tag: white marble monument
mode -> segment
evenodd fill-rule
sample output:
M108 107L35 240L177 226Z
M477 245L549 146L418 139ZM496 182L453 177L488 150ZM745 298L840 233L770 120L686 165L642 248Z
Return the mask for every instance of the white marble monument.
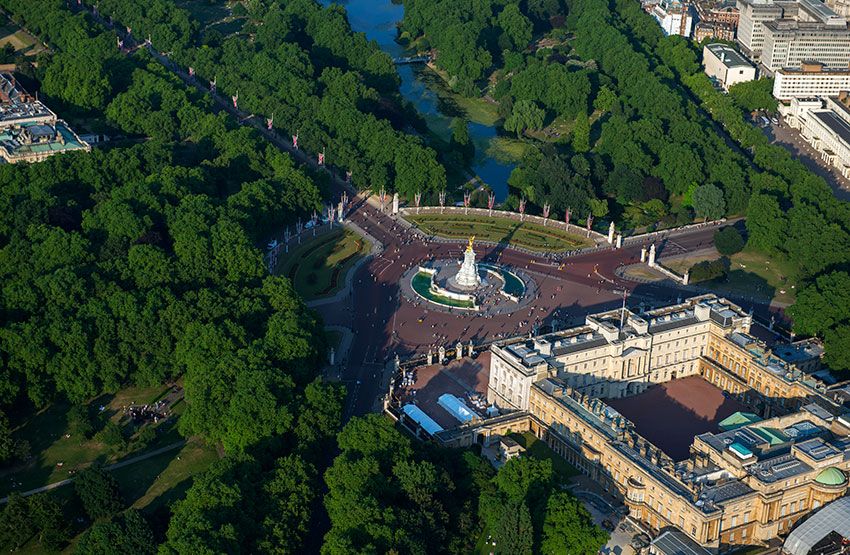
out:
M466 288L478 288L481 284L481 279L478 270L478 266L475 260L475 253L472 247L474 240L474 235L469 240L469 241L460 270L455 277L455 282L459 287Z

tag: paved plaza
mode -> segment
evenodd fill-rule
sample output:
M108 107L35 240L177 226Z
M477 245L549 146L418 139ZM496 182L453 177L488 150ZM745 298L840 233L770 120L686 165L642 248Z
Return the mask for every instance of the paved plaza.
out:
M422 366L413 369L413 382L398 394L403 404L412 402L445 429L456 427L460 423L437 403L441 395L448 393L462 400L470 407L475 407L468 399L485 397L489 378L489 368L490 352L483 352L475 359L466 358L451 361L447 365L437 364Z
M605 402L635 424L636 431L676 461L687 460L694 437L702 433L718 431L717 424L722 420L735 412L748 410L744 405L733 399L726 396L723 391L697 376L692 376L687 378L677 379L653 386L640 394L623 398L605 400Z
M504 246L475 245L476 260L500 264L534 283L530 302L509 313L489 313L439 310L402 292L402 276L426 262L437 260L462 260L467 243L435 241L421 235L405 223L358 195L351 204L345 219L382 246L380 252L358 266L351 279L350 293L330 302L315 307L327 325L342 326L352 330L354 338L344 366L334 373L349 386L346 417L377 410L387 382L383 368L397 354L403 359L443 347L450 350L459 340L465 345L472 341L477 349L501 338L530 334L536 326L570 326L582 323L586 314L620 307L625 290L630 306L667 303L693 294L668 281L657 283L639 283L617 277L616 270L623 265L639 263L641 247L648 246L650 241L630 243L619 250L612 247L561 259L548 255L523 252ZM706 227L676 236L674 240L664 234L653 238L662 261L665 253L696 250L711 242L715 227ZM769 306L754 306L756 315L769 320ZM749 309L753 303L744 301L742 305Z

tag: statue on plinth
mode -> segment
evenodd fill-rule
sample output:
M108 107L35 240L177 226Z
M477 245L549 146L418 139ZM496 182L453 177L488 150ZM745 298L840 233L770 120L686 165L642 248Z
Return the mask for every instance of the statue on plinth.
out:
M475 288L481 286L481 279L478 272L478 267L475 258L475 253L473 249L473 243L476 236L470 236L467 248L464 254L464 259L460 269L455 278L455 282L458 286L466 288Z

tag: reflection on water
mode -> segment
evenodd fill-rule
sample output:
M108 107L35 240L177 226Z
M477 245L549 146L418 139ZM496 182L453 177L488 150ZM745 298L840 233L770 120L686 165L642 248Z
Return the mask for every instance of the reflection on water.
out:
M402 96L414 106L436 135L446 140L450 138L450 125L453 118L464 113L450 98L440 98L429 85L429 80L439 78L419 66L411 65L401 65L396 67L401 80L400 91ZM364 33L368 39L373 40L386 52L395 58L405 53L403 48L395 42L396 23L403 18L403 5L393 4L391 0L347 0L339 3L347 9L350 23L354 31ZM476 147L476 155L472 168L494 191L499 202L507 198L507 182L514 165L502 162L486 154L490 141L497 135L494 127L476 123L469 123L469 134ZM322 0L322 4L329 5L330 1Z

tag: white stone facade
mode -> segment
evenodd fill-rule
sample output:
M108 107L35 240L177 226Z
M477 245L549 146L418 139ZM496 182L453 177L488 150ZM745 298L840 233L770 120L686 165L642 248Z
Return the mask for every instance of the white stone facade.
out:
M756 79L756 68L745 60L735 49L723 44L707 44L703 50L703 61L705 73L719 82L724 90L728 91L730 87L738 83L750 81Z
M850 90L850 68L843 70L826 70L819 66L811 66L807 65L799 69L781 69L775 72L774 79L773 96L782 101L789 101L794 98L809 98L816 97L837 96L840 92Z
M557 377L570 387L593 397L621 397L640 393L651 385L699 373L697 359L704 354L712 330L719 334L735 331L748 332L752 319L737 307L712 295L691 298L684 303L640 314L618 310L588 316L585 325L529 340L521 340L493 345L488 390L488 401L505 409L527 410L532 384L547 377Z

